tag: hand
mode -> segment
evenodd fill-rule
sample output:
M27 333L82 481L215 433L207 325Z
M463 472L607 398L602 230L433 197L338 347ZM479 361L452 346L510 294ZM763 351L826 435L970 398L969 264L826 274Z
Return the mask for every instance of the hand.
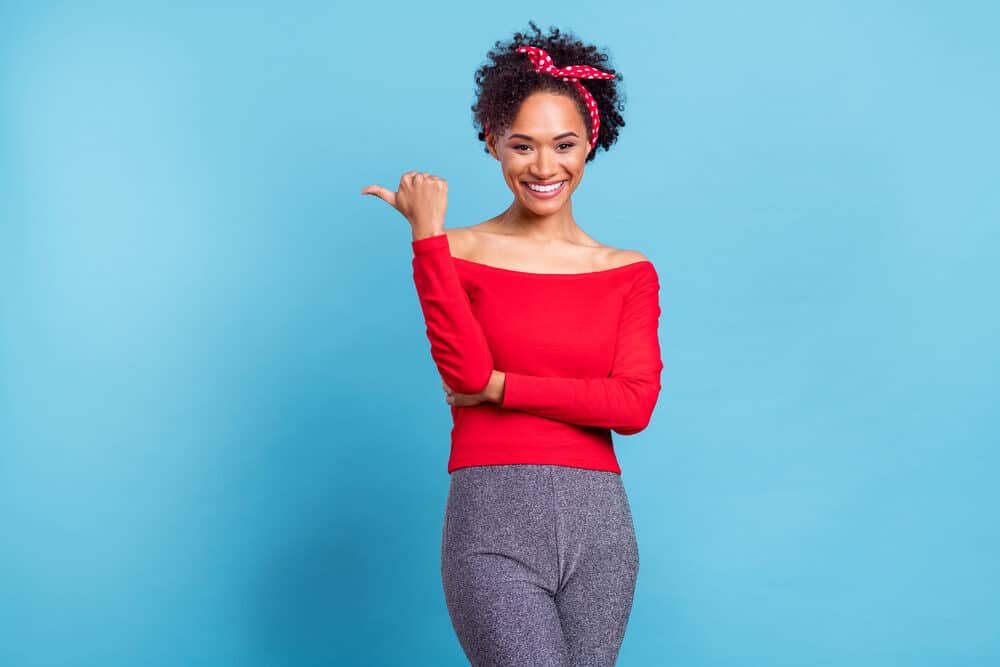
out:
M465 394L455 393L443 380L442 385L446 394L446 402L450 405L456 407L466 407L473 406L486 401L485 390L477 394Z
M430 230L443 232L445 214L447 206L447 181L443 179L424 172L411 171L402 175L397 193L378 185L369 185L361 190L361 194L369 194L377 196L396 208L409 222L415 231L426 232Z
M442 386L446 394L446 402L456 407L466 407L485 402L491 402L499 404L502 402L505 385L506 373L494 369L486 387L479 394L462 394L456 393L442 380Z

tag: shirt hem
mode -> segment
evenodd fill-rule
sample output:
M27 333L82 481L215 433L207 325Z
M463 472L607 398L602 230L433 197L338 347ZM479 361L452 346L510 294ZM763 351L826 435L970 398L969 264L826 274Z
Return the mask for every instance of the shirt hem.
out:
M577 462L528 457L530 458L522 458L479 460L474 459L453 461L449 462L447 469L448 474L462 468L476 466L507 465L552 465L615 473L621 475L621 466L581 461Z

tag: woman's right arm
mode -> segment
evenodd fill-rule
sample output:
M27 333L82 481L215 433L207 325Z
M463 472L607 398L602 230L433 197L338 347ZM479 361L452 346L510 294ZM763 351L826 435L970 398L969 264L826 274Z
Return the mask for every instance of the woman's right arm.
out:
M411 244L413 252L413 277L426 325L426 334L430 342L431 355L445 383L456 392L464 394L477 394L488 386L493 372L493 357L481 325L473 314L468 296L461 283L451 255L447 234L443 232L430 235L418 232L415 226Z
M444 231L444 219L447 206L447 180L427 173L411 171L402 175L397 192L378 185L370 185L362 189L361 193L378 196L395 208L407 219L412 229L413 277L426 324L426 332L431 345L431 355L444 381L455 391L465 394L478 394L487 386L493 373L492 354L481 326L473 314L470 301L459 279L450 251L447 235Z

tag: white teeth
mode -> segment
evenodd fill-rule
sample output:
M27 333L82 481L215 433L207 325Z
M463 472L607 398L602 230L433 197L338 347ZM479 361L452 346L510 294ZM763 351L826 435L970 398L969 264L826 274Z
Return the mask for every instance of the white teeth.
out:
M561 187L564 181L552 185L546 186L540 186L528 183L527 186L534 191L543 192L551 192Z

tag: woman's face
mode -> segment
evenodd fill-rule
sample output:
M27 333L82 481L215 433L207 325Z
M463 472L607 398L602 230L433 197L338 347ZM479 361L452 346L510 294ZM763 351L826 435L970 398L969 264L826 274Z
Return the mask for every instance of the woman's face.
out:
M581 180L588 151L587 130L577 105L568 96L540 91L531 95L524 100L512 125L501 137L491 136L490 152L500 163L505 180L520 204L537 215L551 215L563 207ZM528 183L545 184L559 183L554 191L540 192L531 189Z

